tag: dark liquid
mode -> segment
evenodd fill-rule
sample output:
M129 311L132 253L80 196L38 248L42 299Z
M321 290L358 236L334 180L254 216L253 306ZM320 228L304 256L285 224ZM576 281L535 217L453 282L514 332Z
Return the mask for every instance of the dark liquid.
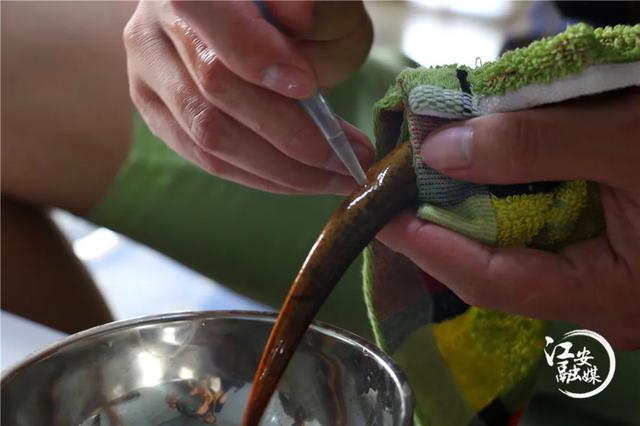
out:
M128 393L105 403L82 422L79 426L204 426L208 425L225 426L240 426L250 388L249 383L239 386L237 383L227 388L222 400L210 403L200 414L197 410L203 406L204 399L202 394L193 393L193 389L197 389L198 382L191 380L181 380L161 384L151 387L144 387ZM261 424L277 426L285 426L297 425L295 415L290 414L288 409L283 406L280 398L274 398L269 407L268 414ZM221 382L215 378L208 381L208 387L213 393L220 388ZM309 424L320 424L312 420Z
M181 380L143 388L130 392L114 400L106 402L79 425L84 426L162 426L201 426L209 424L220 426L239 426L241 422L241 414L245 407L249 389L248 384L241 386L231 386L224 393L224 401L211 402L203 413L197 413L198 409L202 407L205 400L202 394L192 394L193 389L197 389L198 382L191 380ZM219 380L213 378L208 380L209 391L214 394L222 388ZM289 417L283 414L284 418Z
M348 267L385 224L403 210L416 202L417 191L411 147L405 142L372 168L368 174L368 182L357 192L346 200L331 218L314 245L293 284L277 320L262 356L243 421L243 426L257 426L274 391L303 335L321 306Z

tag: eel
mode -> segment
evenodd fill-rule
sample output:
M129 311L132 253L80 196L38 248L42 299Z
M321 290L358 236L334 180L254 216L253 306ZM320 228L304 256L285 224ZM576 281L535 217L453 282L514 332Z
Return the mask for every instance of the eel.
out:
M384 225L402 211L417 204L417 187L411 145L405 141L368 170L366 183L344 201L326 224L308 255L293 283L270 335L258 367L243 418L243 426L257 426L286 368L305 332L320 308L348 267L374 238Z

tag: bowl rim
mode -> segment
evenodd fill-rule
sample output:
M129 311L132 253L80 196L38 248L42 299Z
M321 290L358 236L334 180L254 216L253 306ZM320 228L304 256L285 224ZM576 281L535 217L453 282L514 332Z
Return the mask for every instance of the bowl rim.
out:
M205 311L192 311L157 314L115 321L90 328L73 334L40 350L35 352L14 366L2 372L0 379L0 392L5 385L24 370L37 363L55 355L62 350L88 338L93 338L117 331L138 326L158 324L175 321L215 319L225 318L230 319L242 319L275 322L278 312L247 310L207 310ZM385 369L401 393L403 421L400 426L412 426L414 413L414 394L405 374L390 356L372 342L352 332L323 321L314 320L310 327L315 331L332 338L354 344L365 349L375 358L377 363Z

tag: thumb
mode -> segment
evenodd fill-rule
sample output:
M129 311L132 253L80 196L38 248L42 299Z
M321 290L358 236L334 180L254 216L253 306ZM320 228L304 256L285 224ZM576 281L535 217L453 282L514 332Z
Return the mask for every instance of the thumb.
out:
M421 146L421 155L425 163L451 177L461 180L482 183L503 184L558 180L580 179L593 180L624 188L632 189L637 183L634 178L640 159L640 115L640 94L635 93L605 98L600 97L548 107L524 111L494 114L451 125L429 136Z

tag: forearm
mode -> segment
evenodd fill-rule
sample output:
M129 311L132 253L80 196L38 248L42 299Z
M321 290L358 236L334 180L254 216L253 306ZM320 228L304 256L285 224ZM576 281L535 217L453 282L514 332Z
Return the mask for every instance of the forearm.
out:
M109 188L129 150L132 107L128 97L125 60L121 34L127 18L135 7L134 3L76 3L7 2L2 8L2 193L34 204L60 207L83 215L97 204Z
M3 196L1 220L2 229L1 274L1 304L2 308L59 330L71 333L111 321L112 317L103 299L83 265L75 256L68 243L44 210L40 208Z

